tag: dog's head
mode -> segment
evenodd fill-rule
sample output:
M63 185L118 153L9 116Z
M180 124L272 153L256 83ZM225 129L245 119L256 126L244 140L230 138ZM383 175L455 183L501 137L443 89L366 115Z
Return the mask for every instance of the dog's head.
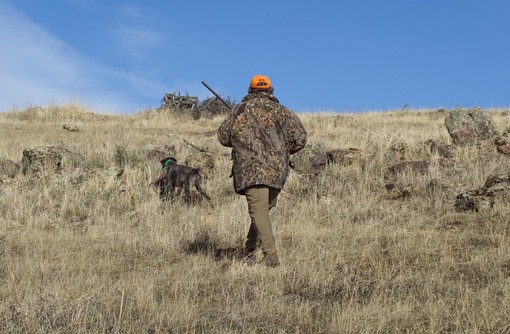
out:
M171 157L168 157L161 159L160 162L163 168L164 168L170 164L177 163L177 160L175 158Z
M170 164L174 164L178 161L175 158L171 157L167 157L165 158L160 160L160 162L163 168L163 173L157 180L152 183L153 186L159 189L160 194L160 198L165 196L166 188L168 183L168 179L166 173L167 166L172 165Z

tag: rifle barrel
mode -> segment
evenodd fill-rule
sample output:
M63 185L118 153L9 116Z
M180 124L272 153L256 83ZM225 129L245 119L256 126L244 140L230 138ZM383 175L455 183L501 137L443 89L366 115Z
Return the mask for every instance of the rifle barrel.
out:
M234 108L231 106L217 93L207 84L204 81L200 82L211 92L224 104L230 109Z

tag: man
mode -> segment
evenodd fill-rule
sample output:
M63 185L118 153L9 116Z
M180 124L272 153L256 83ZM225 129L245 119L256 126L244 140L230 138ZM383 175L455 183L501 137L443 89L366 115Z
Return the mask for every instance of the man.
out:
M295 113L283 106L273 94L274 90L268 77L261 75L256 75L251 80L248 93L226 118L218 129L218 139L223 146L232 147L233 166L232 170L235 192L246 197L251 222L244 250L245 256L252 257L258 245L263 250L265 264L274 268L280 264L270 221L269 212L276 204L278 195L284 185L289 173L290 155L296 153L306 145L307 134L301 122Z

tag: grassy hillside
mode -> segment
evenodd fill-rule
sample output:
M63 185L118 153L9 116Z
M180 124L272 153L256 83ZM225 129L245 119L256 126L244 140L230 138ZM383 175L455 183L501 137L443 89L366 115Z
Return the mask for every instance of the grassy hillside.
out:
M424 144L428 139L449 145L450 139L444 124L445 113L433 111L390 112L346 115L324 114L299 115L309 133L309 147L358 148L362 155L349 165L331 164L315 177L307 173L292 172L272 216L282 266L272 269L259 264L250 267L235 261L230 267L214 257L214 250L242 245L249 221L245 199L233 193L228 149L219 144L214 133L223 117L197 120L152 112L128 116L96 115L78 106L64 106L0 114L0 158L20 163L24 149L47 145L66 148L75 157L58 172L47 170L37 175L2 176L0 186L0 327L4 333L423 333L510 333L510 195L499 196L492 210L459 212L453 208L456 194L482 186L487 176L509 169L509 157L499 154L487 144L455 148L453 167L439 167L437 154L431 155ZM159 156L153 148L167 148L181 162L200 149L214 156L214 168L206 169L205 189L213 200L189 206L180 201L162 202L151 184L160 174ZM387 167L406 160L430 160L429 173L387 176ZM492 110L498 132L510 128L510 118L507 110ZM391 197L385 187L389 183L408 189L407 196ZM63 124L76 125L80 131L64 131ZM441 185L433 191L429 190L432 179Z

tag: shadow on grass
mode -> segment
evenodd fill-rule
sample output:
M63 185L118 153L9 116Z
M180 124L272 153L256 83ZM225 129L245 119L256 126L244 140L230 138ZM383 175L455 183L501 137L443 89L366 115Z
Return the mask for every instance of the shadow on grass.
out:
M188 254L203 255L212 257L218 261L227 259L232 260L236 259L241 256L244 249L243 247L236 247L220 248L217 242L212 239L207 232L202 232L196 236L193 240L183 242L181 247L184 253Z

